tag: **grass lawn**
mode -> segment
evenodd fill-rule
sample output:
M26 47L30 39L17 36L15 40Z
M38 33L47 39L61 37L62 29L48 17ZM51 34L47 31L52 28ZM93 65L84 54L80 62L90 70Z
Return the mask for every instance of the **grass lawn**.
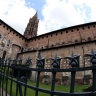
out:
M55 85L55 89L56 91L69 92L70 88L70 86L62 85L64 86L59 85ZM82 92L82 90L88 87L89 87L89 85L85 85L77 86L76 84L75 88L75 92ZM31 89L27 88L27 96L35 96L35 91ZM51 90L51 85L50 84L48 85L40 83L40 88L42 88L46 89ZM16 83L13 82L12 86L13 84L12 89L12 96L15 96L16 94ZM36 86L36 83L32 81L28 81L28 84L33 85L31 86ZM43 93L41 92L40 91L38 96L45 96L43 95L49 96L49 94ZM10 93L10 81L8 81L8 93Z

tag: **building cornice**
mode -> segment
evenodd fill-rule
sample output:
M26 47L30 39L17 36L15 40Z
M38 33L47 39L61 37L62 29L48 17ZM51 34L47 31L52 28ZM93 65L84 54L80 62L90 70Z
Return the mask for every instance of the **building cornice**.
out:
M26 53L34 52L39 51L39 52L42 51L50 50L54 49L65 48L69 47L74 46L82 45L90 43L96 43L96 40L92 40L90 41L86 41L75 43L67 44L56 46L52 46L54 47L49 46L48 48L43 48L42 50L42 48L37 50L37 49L32 50L23 52L22 53L18 53L18 55Z

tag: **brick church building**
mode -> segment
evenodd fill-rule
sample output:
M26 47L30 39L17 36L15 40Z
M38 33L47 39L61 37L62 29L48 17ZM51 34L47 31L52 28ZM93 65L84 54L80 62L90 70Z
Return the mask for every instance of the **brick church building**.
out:
M3 58L10 58L12 59L21 57L24 60L26 60L29 56L32 60L32 65L29 67L36 67L36 59L39 53L42 54L40 55L46 59L45 69L46 68L51 68L51 62L50 58L53 58L56 54L64 59L61 60L61 64L60 67L63 68L69 68L68 59L67 61L64 57L71 55L72 51L77 54L80 54L80 66L90 66L89 60L90 59L86 58L84 60L83 55L90 52L92 48L93 49L96 50L96 22L94 22L78 25L65 28L53 31L45 34L39 35L37 35L39 19L38 18L37 13L31 18L30 18L24 33L24 35L22 35L10 26L0 19L0 57ZM69 76L70 74L66 72L66 73L59 74L59 76L63 76L64 75ZM77 78L79 78L84 76L78 73ZM89 70L88 72L82 73L83 74L90 74ZM43 73L49 75L51 74L49 73Z

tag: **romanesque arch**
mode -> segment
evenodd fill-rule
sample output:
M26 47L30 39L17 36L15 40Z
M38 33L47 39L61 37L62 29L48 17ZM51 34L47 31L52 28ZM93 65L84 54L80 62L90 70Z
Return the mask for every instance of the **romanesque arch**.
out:
M12 50L11 59L17 58L17 55L20 51L21 53L21 47L19 45L13 44L12 45Z

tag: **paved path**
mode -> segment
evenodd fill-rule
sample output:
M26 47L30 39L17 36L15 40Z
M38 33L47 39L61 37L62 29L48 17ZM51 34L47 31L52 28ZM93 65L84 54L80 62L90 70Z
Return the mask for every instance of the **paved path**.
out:
M5 96L6 93L4 89L3 92L3 96ZM0 96L2 96L2 92L0 92ZM8 93L7 96L10 96Z

